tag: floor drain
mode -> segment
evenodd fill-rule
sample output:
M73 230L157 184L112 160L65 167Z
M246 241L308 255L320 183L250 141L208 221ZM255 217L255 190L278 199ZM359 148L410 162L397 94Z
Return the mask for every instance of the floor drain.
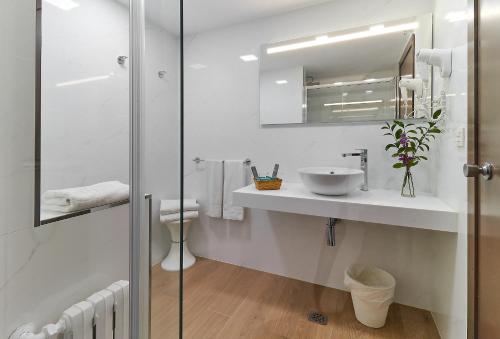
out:
M308 320L315 323L322 325L326 325L328 322L328 318L327 316L323 314L318 312L313 311L309 313Z

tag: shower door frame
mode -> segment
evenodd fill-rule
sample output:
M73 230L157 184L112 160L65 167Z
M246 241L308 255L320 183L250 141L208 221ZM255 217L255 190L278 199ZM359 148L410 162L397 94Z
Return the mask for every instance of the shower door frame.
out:
M130 282L129 319L129 335L131 339L141 339L141 321L145 321L141 317L141 292L140 285L141 263L141 225L145 211L144 204L144 195L141 178L142 174L142 141L141 143L143 125L142 121L144 109L143 96L144 83L143 78L143 70L145 31L145 19L144 0L130 0L129 11L129 58L130 62L129 85L129 114L130 118L129 133L129 175L130 179L129 240L129 278Z
M479 178L471 178L467 183L467 274L467 339L478 339L477 323L478 325L478 292L477 288L478 274L477 269L478 265L478 246L479 204L479 195L478 182ZM468 44L467 49L468 65L467 69L468 73L467 106L467 160L468 164L479 164L478 153L478 104L477 100L478 88L478 34L479 0L468 0L468 4L467 13L474 13L468 24Z
M145 42L145 0L129 0L130 6L129 29L130 79L129 93L130 101L130 148L129 169L130 183L129 268L130 290L129 335L131 339L139 339L150 338L151 332L151 219L149 225L149 241L141 243L141 224L146 212L144 206L144 198L149 199L149 217L151 217L151 196L144 193L142 183L142 167L143 163L142 150L142 140L145 135L143 131L144 105L144 79L143 75ZM183 211L184 189L184 59L183 0L179 0L180 16L179 34L180 46L180 91L179 95L180 109L180 176L179 180L180 190L180 210ZM144 245L148 246L149 260L149 292L147 297L141 299L140 274L145 271L140 267L144 262ZM183 272L182 268L179 272L179 300L178 304L179 310L179 338L183 337ZM145 318L141 313L141 302L149 302L149 312ZM180 222L180 239L184 237L184 224L183 215L181 211ZM180 242L180 268L183 264L183 242ZM144 321L149 323L144 327Z
M179 239L181 239L180 244L179 269L179 297L178 301L179 311L179 327L178 331L179 335L179 339L183 339L183 305L184 265L184 183L184 0L179 0L179 39L180 43L179 47L179 73L180 79L179 84L180 88L179 95L179 109L180 117L179 121L180 135L180 152L179 154L180 168L180 232Z

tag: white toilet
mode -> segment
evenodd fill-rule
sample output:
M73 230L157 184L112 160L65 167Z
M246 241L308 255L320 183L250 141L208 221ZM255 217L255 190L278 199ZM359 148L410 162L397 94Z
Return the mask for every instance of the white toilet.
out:
M166 258L162 261L161 266L164 270L169 271L180 271L180 221L175 222L167 223L167 226L170 233L171 239L171 246L168 254ZM195 256L189 251L187 244L187 236L192 220L184 220L183 259L183 269L186 269L190 267L195 264L196 260Z

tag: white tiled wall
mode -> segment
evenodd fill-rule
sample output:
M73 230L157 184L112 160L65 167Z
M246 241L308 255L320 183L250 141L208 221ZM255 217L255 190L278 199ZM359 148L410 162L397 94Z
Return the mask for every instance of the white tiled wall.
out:
M33 1L19 1L11 0L2 2L2 9L0 13L0 42L3 46L0 58L0 152L2 159L0 169L0 241L0 336L6 338L8 333L8 319L11 313L6 301L8 296L7 289L10 276L6 273L15 267L8 260L8 246L11 235L17 231L22 231L32 222L33 216L32 205L27 206L27 197L32 196L33 178L33 148L34 136L28 132L33 130L33 124L34 90L32 85L34 80L34 16L35 10Z

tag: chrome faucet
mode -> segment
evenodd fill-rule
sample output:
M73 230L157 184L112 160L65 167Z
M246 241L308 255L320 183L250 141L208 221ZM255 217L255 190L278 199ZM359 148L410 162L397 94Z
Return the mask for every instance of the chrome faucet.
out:
M368 150L366 149L356 149L361 152L357 153L343 153L342 155L343 157L352 156L359 156L361 161L360 168L364 173L364 182L361 187L362 192L363 191L368 191Z

